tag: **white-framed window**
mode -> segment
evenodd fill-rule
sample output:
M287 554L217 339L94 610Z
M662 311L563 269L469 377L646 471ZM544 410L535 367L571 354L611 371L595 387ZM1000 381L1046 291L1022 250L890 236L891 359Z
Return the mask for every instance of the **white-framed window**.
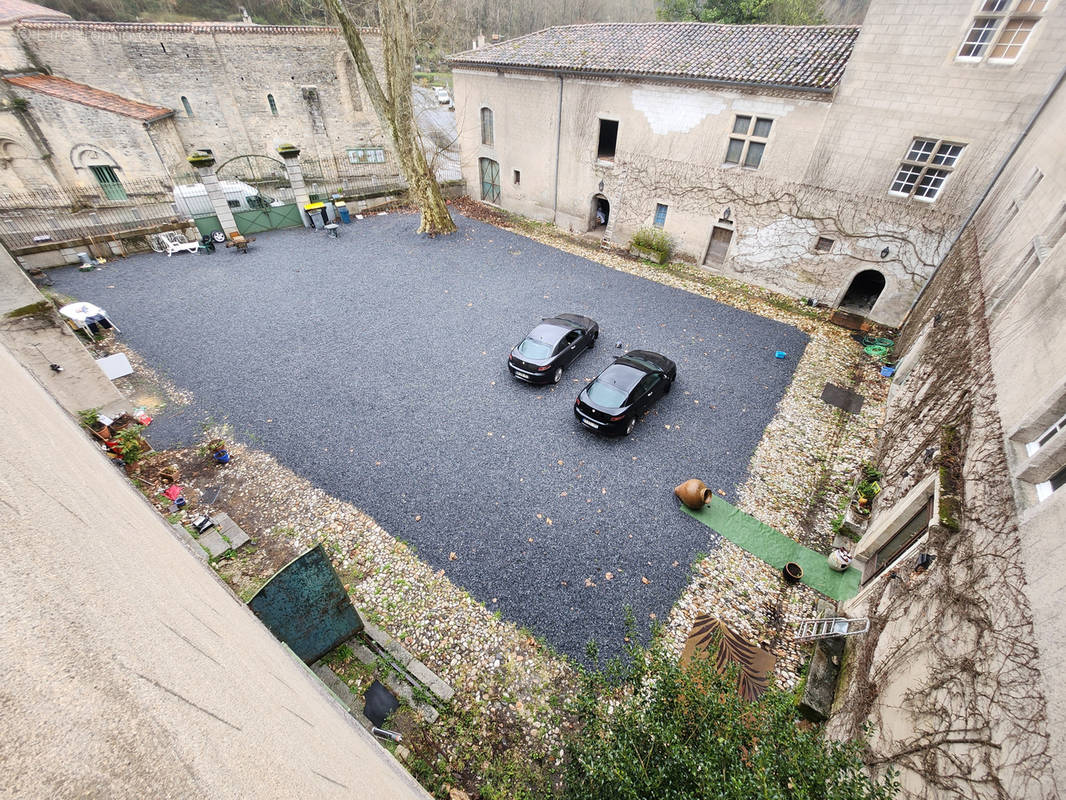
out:
M1044 446L1050 442L1054 436L1062 430L1066 429L1066 415L1064 415L1050 426L1034 440L1025 444L1027 455L1032 456Z
M362 164L385 163L385 153L384 148L349 148L347 152L349 162L353 164Z
M664 227L668 209L667 205L661 203L657 203L653 223L654 227L658 228L662 228Z
M737 115L734 120L733 129L727 144L727 149L724 159L725 165L740 165L750 168L759 168L773 124L773 119L748 115Z
M1048 4L1048 0L981 0L980 6L957 52L956 60L978 62L986 59L991 62L1010 63L1016 61Z
M903 197L911 197L928 202L936 200L965 147L964 144L929 138L919 137L913 140L889 189L890 194Z
M831 238L823 236L818 236L814 245L814 251L820 253L826 253L831 252L835 240Z
M1066 484L1066 466L1063 466L1046 481L1036 485L1037 502L1042 502L1049 498L1054 492Z

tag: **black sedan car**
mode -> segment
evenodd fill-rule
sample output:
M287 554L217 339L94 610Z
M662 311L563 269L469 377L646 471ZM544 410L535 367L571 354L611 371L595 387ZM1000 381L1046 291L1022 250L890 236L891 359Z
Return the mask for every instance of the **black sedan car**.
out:
M594 320L581 315L565 313L544 320L519 344L512 349L508 359L508 369L517 379L530 383L558 383L565 368L586 350L593 347L599 334L598 324Z
M618 358L578 395L574 408L575 417L585 426L599 433L627 435L632 432L637 420L657 399L670 391L677 374L676 364L667 357L651 351L633 350Z

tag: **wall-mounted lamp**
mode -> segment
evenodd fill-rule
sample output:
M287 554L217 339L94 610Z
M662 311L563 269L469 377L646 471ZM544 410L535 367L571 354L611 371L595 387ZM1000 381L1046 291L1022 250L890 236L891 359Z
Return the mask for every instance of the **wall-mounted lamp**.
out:
M920 553L918 557L917 562L914 568L914 572L918 574L922 573L928 569L936 558L935 554L927 553Z
M731 210L728 206L724 211L721 219L724 221L729 221L731 214Z
M598 185L598 190L601 194L602 193L604 189L604 184L603 180L601 180Z
M890 253L890 249L887 245L886 247L884 247L880 254L880 258L884 259L888 257Z

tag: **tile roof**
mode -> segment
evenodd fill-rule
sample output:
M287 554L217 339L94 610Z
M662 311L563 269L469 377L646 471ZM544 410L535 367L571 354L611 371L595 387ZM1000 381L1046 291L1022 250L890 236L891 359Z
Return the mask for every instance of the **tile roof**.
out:
M126 98L119 95L52 75L33 74L28 75L5 76L4 80L13 85L45 94L67 101L118 114L145 122L161 119L175 113L172 109L148 104Z
M70 19L70 16L62 12L22 0L0 0L0 23L4 23L27 19Z
M174 23L36 20L18 23L20 27L32 30L50 30L60 28L67 30L82 30L91 32L166 33L222 34L314 34L335 35L339 33L339 28L328 26L263 25L242 23L205 21ZM380 34L380 28L359 28L362 34Z
M840 80L860 29L856 26L727 25L696 23L656 23L602 23L553 27L487 47L451 55L449 61L456 67L506 68L573 71L592 74L614 74L772 86L830 92Z

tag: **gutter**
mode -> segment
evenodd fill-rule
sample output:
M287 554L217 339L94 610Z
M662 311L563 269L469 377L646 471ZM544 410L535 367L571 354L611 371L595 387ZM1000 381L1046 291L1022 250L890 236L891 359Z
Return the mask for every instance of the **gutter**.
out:
M552 225L556 224L558 201L559 173L560 165L561 135L561 124L563 101L563 73L558 73L559 84L556 141L554 186L553 210Z
M164 116L159 117L155 119L143 122L143 127L157 157L168 179L173 183L173 178L152 136L151 131L151 127L152 123L163 119L167 119L173 116L173 112Z
M997 182L1030 133L1037 120L1042 114L1052 98L1066 79L1066 67L1064 67L1053 84L1044 97L1011 149L1004 158L979 199L953 239L945 255L950 253L989 195ZM938 265L910 306L900 327L905 326L908 322L911 314L925 294L940 269Z
M765 89L800 92L822 95L833 95L836 86L827 88L800 86L789 84L723 80L656 73L644 73L617 71L560 69L502 64L450 62L454 67L494 72L543 73L551 73L558 76L613 79L622 80L652 80L671 83L680 83L751 89Z

